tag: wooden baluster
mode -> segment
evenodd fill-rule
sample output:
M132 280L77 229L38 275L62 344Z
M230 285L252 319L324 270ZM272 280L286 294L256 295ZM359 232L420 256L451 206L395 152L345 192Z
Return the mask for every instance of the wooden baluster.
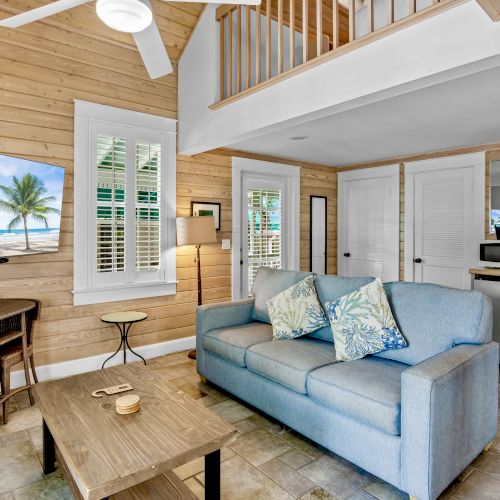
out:
M316 0L316 57L322 54L323 37L322 34L322 0Z
M225 96L225 77L224 79L226 62L225 59L225 16L220 18L219 22L220 46L220 72L219 76L220 82L220 100L222 101Z
M246 89L250 88L251 82L251 21L251 10L250 6L246 6Z
M338 0L332 0L332 29L333 37L332 41L333 49L338 48L339 44L339 17Z
M416 11L416 0L409 0L409 5L410 15L414 14Z
M374 21L373 4L373 0L367 0L367 8L368 28L368 33L369 33L373 32L374 28Z
M283 0L278 0L278 35L277 33L278 39L278 74L283 73Z
M302 30L303 38L302 36L303 44L303 64L308 60L308 23L309 25L308 16L309 11L308 6L308 0L302 0Z
M390 25L394 23L394 0L387 0L388 2L388 25Z
M272 0L267 0L266 3L266 79L270 79L271 75L271 32Z
M355 40L355 0L350 0L349 5L349 41L351 42Z
M227 95L228 97L233 95L233 35L233 11L228 12L228 88Z
M290 68L293 68L295 65L295 0L290 0L289 5L290 12L289 13L290 17L289 21L290 35L289 42L290 64Z
M242 38L241 33L241 20L242 22L241 15L241 5L237 5L237 38L236 43L237 41L236 65L236 93L239 93L241 90L241 42Z
M256 84L260 83L261 77L261 6L257 4L256 9L256 77L255 82Z

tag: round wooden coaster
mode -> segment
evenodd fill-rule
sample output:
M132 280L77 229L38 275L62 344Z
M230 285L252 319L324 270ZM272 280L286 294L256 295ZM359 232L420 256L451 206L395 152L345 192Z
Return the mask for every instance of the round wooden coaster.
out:
M116 409L116 412L119 414L124 415L131 414L135 413L140 410L140 407L139 407L132 410L122 410Z
M118 398L115 403L117 407L130 407L138 405L140 401L140 397L136 395L127 395Z
M116 411L121 412L129 412L138 411L136 410L140 409L140 405L136 405L138 406L128 407L116 407Z

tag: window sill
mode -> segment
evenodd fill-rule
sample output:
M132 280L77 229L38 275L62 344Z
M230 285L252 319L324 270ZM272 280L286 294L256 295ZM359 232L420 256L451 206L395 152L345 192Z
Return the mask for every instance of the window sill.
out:
M141 284L136 284L113 286L108 286L96 289L80 290L73 290L73 304L75 306L128 300L155 297L166 295L172 295L176 294L176 286L177 282L159 282L161 283Z

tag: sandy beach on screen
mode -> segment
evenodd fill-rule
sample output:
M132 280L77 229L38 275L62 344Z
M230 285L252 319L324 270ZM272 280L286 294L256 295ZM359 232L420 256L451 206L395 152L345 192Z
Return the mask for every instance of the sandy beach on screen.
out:
M6 236L0 234L0 257L5 256L26 255L51 252L56 252L58 249L59 234L54 233L42 234L30 234L29 236L30 250L25 250L25 239L24 235Z

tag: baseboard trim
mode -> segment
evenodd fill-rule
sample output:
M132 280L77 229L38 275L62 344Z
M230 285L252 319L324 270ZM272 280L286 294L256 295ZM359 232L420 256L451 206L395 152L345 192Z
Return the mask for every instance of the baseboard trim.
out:
M59 363L40 366L36 367L37 374L40 381L56 379L100 369L102 364L113 352L103 354ZM134 348L140 355L147 359L195 348L195 336L172 340L159 343ZM11 373L11 386L13 389L25 385L24 371L19 370ZM106 364L106 368L123 363L123 354L120 352ZM132 362L140 359L127 351L127 359Z

